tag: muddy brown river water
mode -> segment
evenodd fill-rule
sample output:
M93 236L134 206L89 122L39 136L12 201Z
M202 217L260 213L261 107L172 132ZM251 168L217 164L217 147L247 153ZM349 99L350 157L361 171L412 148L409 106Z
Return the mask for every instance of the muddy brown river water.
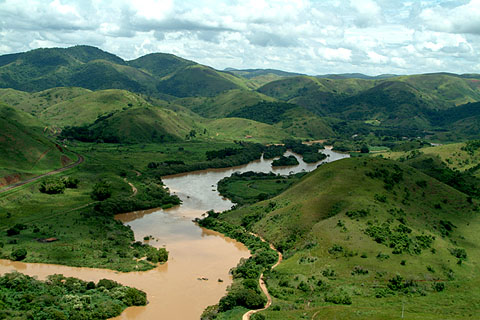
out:
M150 271L124 273L103 269L79 268L57 265L14 262L0 259L0 274L15 270L44 280L48 275L57 273L82 279L88 281L97 281L105 277L145 291L149 302L147 306L127 308L117 319L177 319L181 320L198 319L205 307L217 303L226 292L226 288L232 281L228 271L242 259L249 256L249 251L240 243L215 232L198 227L191 221L211 209L222 211L230 208L233 204L227 199L222 198L217 191L217 182L235 172L255 171L260 172L273 172L283 174L295 173L303 170L310 171L316 168L319 163L307 164L297 155L300 165L272 169L271 160L261 159L242 166L232 168L204 170L171 176L163 178L165 185L182 199L182 205L166 210L154 209L117 215L116 218L131 227L137 240L142 240L144 236L152 235L153 239L148 242L155 247L165 246L170 253L168 262ZM334 161L348 156L327 149L323 151L329 156L324 162ZM198 280L203 277L209 280Z

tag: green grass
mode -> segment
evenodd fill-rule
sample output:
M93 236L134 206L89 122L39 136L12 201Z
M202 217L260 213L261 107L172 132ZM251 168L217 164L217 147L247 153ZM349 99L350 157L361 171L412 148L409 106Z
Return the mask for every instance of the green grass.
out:
M233 89L219 94L213 97L197 97L181 98L174 101L188 108L202 116L209 118L219 118L224 117L231 112L244 107L253 105L262 101L275 101L275 99L254 91L243 89Z
M75 87L58 87L56 88L48 89L43 91L31 93L12 89L0 89L0 101L11 106L33 115L38 114L45 109L49 107L67 100L69 100L85 94L91 93L91 91L87 89Z
M108 90L102 90L93 92L89 92L73 98L61 101L46 108L38 115L41 120L50 125L56 127L75 126L79 126L92 123L100 116L106 115L112 112L124 110L137 107L145 107L149 105L143 98L133 93L123 90L112 89Z
M426 155L437 156L450 168L462 171L472 168L480 163L480 152L477 151L471 154L464 150L461 149L465 147L465 143L454 143L437 146L425 147L418 150ZM385 158L397 160L401 158L407 158L411 152L391 152L391 151L378 154Z
M24 262L39 262L78 266L105 268L124 271L143 270L151 269L154 265L146 261L137 261L137 257L145 255L145 248L131 248L131 244L134 239L132 230L109 217L91 216L92 208L97 202L90 197L94 184L100 180L108 181L113 191L112 198L119 199L128 199L132 194L132 190L127 181L133 183L138 190L136 198L145 199L148 186L146 180L150 174L147 168L148 163L153 161L182 160L188 164L206 161L206 151L222 149L236 145L229 142L184 142L171 144L129 145L93 144L81 143L72 148L85 157L85 162L78 167L24 186L0 195L0 243L2 243L0 254L3 258L10 258L11 252L18 248L25 248L28 254ZM39 187L43 180L62 177L78 178L80 182L77 189L66 189L64 194L49 195L40 192ZM27 230L22 230L19 235L7 236L6 230L17 224L27 225ZM57 237L58 241L51 243L40 243L36 239ZM137 177L137 171L143 175Z
M278 142L291 136L283 130L267 124L258 122L251 120L239 118L224 118L222 119L212 120L206 123L207 128L210 138L218 140L230 141L237 140L257 142Z
M272 307L263 313L267 319L297 319L306 316L310 319L315 313L317 319L338 317L344 319L371 319L400 318L402 305L405 304L405 317L413 319L432 319L445 318L452 319L475 318L480 302L480 293L476 289L480 283L480 279L474 271L480 262L479 237L476 231L480 226L477 205L468 203L467 196L405 165L382 159L351 158L324 165L275 198L246 207L220 214L220 218L240 226L244 217L258 216L251 230L260 234L283 251L285 260L275 270L266 275L268 288L275 299ZM408 237L415 243L415 237L423 234L436 237L430 248L421 249L421 253L396 253L384 242L378 243L365 232L370 226L381 226L384 222L393 230L403 223L412 230ZM408 294L385 291L391 279L398 274L416 284ZM338 305L325 301L325 296L344 295L351 297L352 305ZM468 258L457 265L458 259L449 252L454 248L465 248ZM445 291L435 292L432 287L436 278L445 284ZM447 235L439 220L451 222L455 227ZM356 265L369 271L367 275L351 275ZM346 213L361 210L366 210L367 214L348 217ZM379 253L390 256L385 260L377 259ZM416 183L420 180L425 181L425 188ZM381 293L389 292L386 297L376 298ZM326 269L334 270L335 275L325 273ZM395 235L396 231L390 231L389 236ZM371 177L366 174L379 173Z
M0 183L4 184L13 179L20 180L30 176L39 174L63 167L67 163L73 162L77 159L74 154L50 141L44 132L42 124L30 115L23 112L4 105L0 105L0 126L2 129L0 132Z

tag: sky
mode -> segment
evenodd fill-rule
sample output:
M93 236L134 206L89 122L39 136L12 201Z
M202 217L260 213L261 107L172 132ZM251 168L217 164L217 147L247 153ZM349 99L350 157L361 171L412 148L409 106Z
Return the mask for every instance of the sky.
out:
M433 72L480 73L480 0L287 0L245 0L225 1L203 0L138 0L134 1L116 0L105 1L99 0L0 0L0 54L20 52L43 47L67 47L79 44L95 46L129 60L154 52L171 53L221 70L228 67L240 69L255 68L271 68L316 75L321 74L358 72L371 75L384 74L413 74Z

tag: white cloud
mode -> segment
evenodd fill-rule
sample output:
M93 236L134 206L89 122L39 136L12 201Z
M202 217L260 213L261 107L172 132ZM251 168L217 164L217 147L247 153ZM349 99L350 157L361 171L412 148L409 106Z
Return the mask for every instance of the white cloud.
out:
M129 60L150 52L168 52L221 69L226 67L245 68L275 68L312 74L359 72L370 74L383 73L412 73L446 71L459 73L480 72L478 57L480 49L480 0L461 1L335 0L236 0L226 1L204 0L146 0L142 1L116 0L109 1L97 0L0 0L0 54L30 50L38 47L69 46L76 44L95 45Z

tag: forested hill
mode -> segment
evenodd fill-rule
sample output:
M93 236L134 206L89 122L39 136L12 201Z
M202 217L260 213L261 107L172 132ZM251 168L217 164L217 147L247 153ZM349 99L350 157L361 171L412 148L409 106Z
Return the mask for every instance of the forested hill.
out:
M64 49L60 48L38 49L23 53L19 53L0 56L0 87L32 92L39 91L55 87L76 86L93 90L106 89L122 89L157 96L163 93L175 96L188 96L192 95L209 96L215 95L224 90L247 87L244 80L230 73L215 70L209 67L168 54L157 53L147 55L131 61L126 61L117 56L89 46L77 46Z

